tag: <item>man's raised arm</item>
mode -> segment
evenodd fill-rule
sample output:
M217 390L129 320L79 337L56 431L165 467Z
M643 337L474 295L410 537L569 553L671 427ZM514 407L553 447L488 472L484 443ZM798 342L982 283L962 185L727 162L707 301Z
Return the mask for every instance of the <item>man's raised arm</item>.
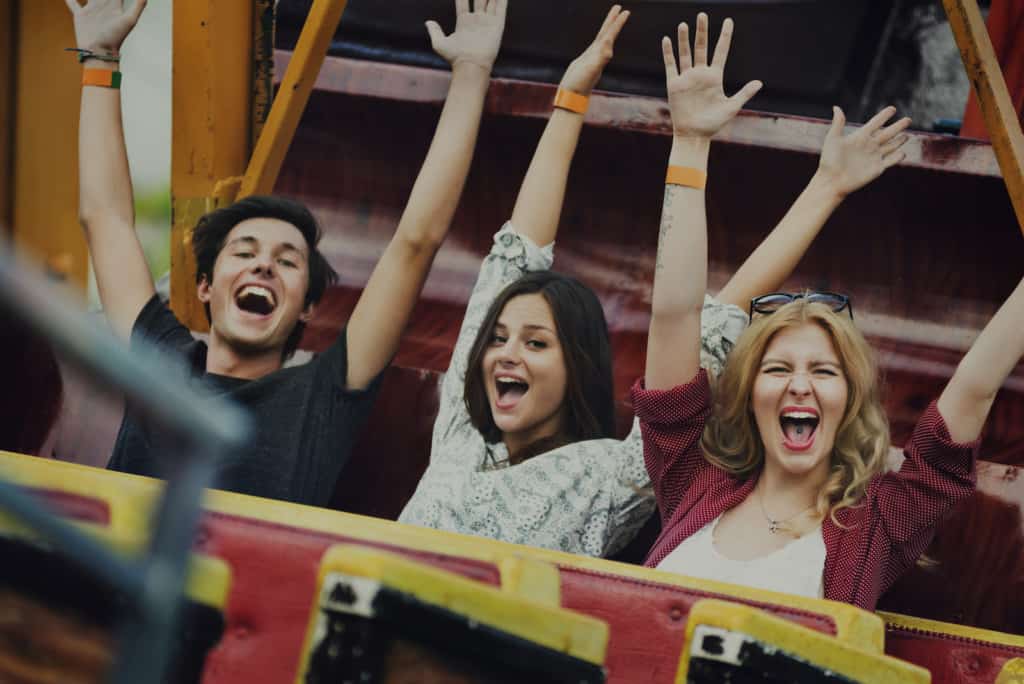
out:
M89 246L103 308L115 333L127 339L138 314L155 292L149 269L135 231L133 197L123 130L119 85L118 62L113 60L118 57L122 42L135 25L147 0L88 0L83 6L76 0L65 0L73 14L78 48L87 57L84 62L79 137L79 215Z

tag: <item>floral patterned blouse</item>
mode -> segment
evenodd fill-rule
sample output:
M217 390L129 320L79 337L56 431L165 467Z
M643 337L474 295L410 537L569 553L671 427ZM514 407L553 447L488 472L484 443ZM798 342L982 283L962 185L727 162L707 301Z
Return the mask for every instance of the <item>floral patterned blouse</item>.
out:
M490 444L472 425L462 397L469 353L490 305L503 288L528 272L549 269L553 261L553 244L541 249L507 223L495 236L493 249L483 262L441 390L439 413L434 425L430 463L415 492L399 518L401 522L592 556L609 556L622 548L633 538L655 509L656 501L649 492L650 480L644 465L641 434L636 421L625 440L604 439L585 440L560 447L515 465L509 465L507 447L501 442ZM744 311L707 297L702 316L701 365L718 374L729 350L748 322Z

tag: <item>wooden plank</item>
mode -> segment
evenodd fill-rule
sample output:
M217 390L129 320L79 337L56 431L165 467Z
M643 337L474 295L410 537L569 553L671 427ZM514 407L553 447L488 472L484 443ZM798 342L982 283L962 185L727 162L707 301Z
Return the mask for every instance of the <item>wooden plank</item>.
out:
M65 3L58 0L35 0L18 3L17 36L32 38L17 41L15 70L16 94L14 161L13 232L15 242L46 264L54 275L82 288L86 285L89 263L86 242L78 221L78 122L81 70L74 57L61 49L75 44L72 18Z
M320 92L364 98L427 104L439 107L443 105L450 78L449 72L434 69L333 57L327 57L316 80L315 89ZM830 123L825 120L747 110L743 112L716 137L717 142L817 155ZM1000 170L991 146L985 142L912 131L905 149L908 158L901 165L924 169L993 177L1000 177ZM664 99L598 91L592 96L587 118L587 127L619 129L665 136L671 135L670 115ZM545 120L550 114L555 85L502 78L493 78L486 106L488 114ZM275 57L275 70L282 73L292 60L290 52L278 50Z
M280 88L243 180L239 195L268 194L272 191L285 156L315 83L328 47L347 4L347 0L314 0L294 52L294 58L287 69Z
M202 213L234 198L230 179L240 177L244 172L250 150L252 59L252 0L178 0L174 3L172 137L172 185L171 306L181 321L191 328L201 330L207 327L205 314L195 294L195 265L191 252L190 233Z
M1024 133L1010 97L982 15L975 0L942 0L962 57L964 65L979 102L996 156L1022 231L1024 231Z
M12 147L14 139L13 117L14 99L14 90L10 87L0 89L0 244L6 241L11 232L11 199L13 184L12 161ZM15 85L14 57L15 45L14 27L16 18L16 0L0 0L0 82Z

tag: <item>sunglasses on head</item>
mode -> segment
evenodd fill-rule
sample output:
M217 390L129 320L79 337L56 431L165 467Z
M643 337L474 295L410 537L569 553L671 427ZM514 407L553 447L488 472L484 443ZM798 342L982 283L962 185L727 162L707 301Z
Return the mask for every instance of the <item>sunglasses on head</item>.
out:
M824 292L811 291L798 293L771 293L752 298L750 306L750 319L752 320L755 314L769 315L775 312L781 307L799 299L805 299L809 302L823 304L837 313L847 310L852 321L853 318L852 303L847 295L831 292Z

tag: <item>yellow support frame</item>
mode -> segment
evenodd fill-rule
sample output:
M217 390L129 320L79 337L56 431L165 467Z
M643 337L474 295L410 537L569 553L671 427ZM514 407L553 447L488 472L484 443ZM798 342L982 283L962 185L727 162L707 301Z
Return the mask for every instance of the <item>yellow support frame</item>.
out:
M190 234L200 216L222 204L233 202L234 194L220 181L243 175L249 157L252 89L252 22L253 0L175 0L173 9L172 166L171 306L181 321L193 329L206 329L205 311L195 295L195 266L191 251Z
M12 173L12 146L14 139L12 118L14 103L14 91L12 87L0 88L0 246L7 242L11 233L11 198L13 178ZM0 82L15 85L14 68L15 36L13 30L16 14L15 0L0 0Z
M347 0L315 0L307 18L262 133L259 138L239 192L240 197L272 193L286 153L315 84L316 79L325 58L328 47L347 4Z
M943 0L943 4L960 51L968 77L972 84L985 119L991 142L1012 202L1020 227L1024 232L1024 133L1012 102L983 17L975 0Z
M307 103L330 42L346 6L346 0L315 0L277 97L267 113L270 96L270 65L272 61L273 3L269 0L176 0L174 8L173 77L171 307L182 322L193 330L207 330L208 324L203 308L195 295L195 265L191 250L190 234L201 215L248 195L272 193L283 160ZM250 160L250 144L255 139L255 149Z
M65 3L60 0L32 0L13 3L15 36L32 38L25 40L12 40L4 45L15 45L13 70L16 87L14 101L13 186L11 218L14 241L30 254L47 264L51 272L83 289L87 281L89 264L86 242L78 221L78 142L77 138L80 97L80 68L73 56L61 50L75 44L72 18Z

